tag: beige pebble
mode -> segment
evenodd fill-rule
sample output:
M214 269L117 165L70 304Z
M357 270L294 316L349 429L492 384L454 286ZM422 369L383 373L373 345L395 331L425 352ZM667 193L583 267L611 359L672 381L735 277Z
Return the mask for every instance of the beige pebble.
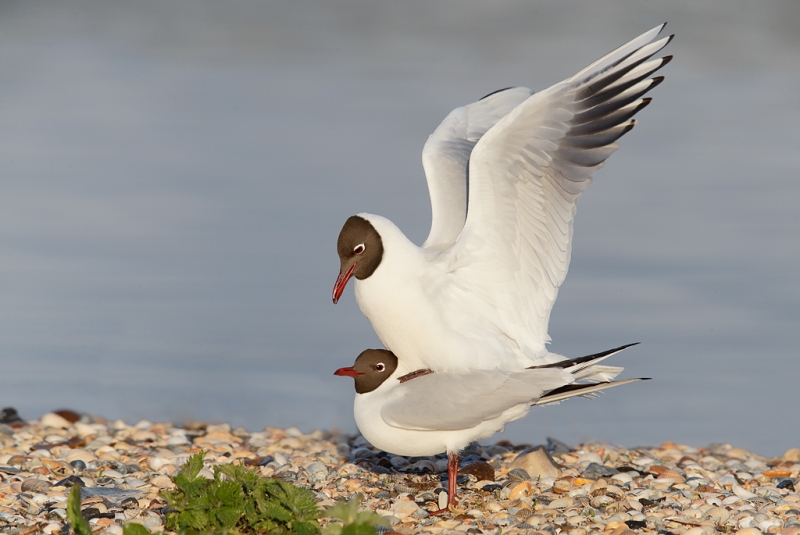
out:
M393 514L402 520L408 518L420 509L418 505L412 500L406 497L397 499L391 508Z
M53 413L47 413L40 418L39 422L42 427L48 428L55 428L66 429L71 427L73 424L61 416L57 414Z
M730 518L730 511L723 507L713 507L705 511L705 515L709 518L717 522L724 522Z
M532 479L536 480L548 477L557 478L561 474L561 470L552 458L542 446L540 446L530 452L521 454L510 463L509 469L520 468L524 469Z
M762 535L762 533L759 529L750 527L751 528L747 528L741 529L735 532L735 535Z
M170 478L164 475L158 475L150 479L150 484L155 486L160 489L170 489L175 487L175 485Z
M575 500L570 497L563 497L553 501L548 505L553 509L564 509L575 505Z
M780 459L784 461L789 461L800 462L800 448L793 448L786 451Z

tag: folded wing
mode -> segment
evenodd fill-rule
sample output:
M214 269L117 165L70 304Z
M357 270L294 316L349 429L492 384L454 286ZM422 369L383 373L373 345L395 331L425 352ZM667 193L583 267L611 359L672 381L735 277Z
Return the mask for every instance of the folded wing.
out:
M557 368L528 370L512 373L501 371L478 371L466 374L446 373L433 373L405 382L394 389L392 398L385 403L380 413L386 423L399 428L421 430L454 430L471 428L483 422L496 418L508 410L521 405L523 410L546 393L572 383L574 379L570 373Z

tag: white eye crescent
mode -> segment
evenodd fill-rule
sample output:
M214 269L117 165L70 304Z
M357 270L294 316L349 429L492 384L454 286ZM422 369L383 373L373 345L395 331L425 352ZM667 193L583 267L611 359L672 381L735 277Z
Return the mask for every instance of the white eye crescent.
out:
M362 242L361 244L356 245L353 250L354 255L359 255L363 253L365 250L365 246Z
M376 371L381 372L385 370L385 366L383 363L379 363L375 365L374 368Z

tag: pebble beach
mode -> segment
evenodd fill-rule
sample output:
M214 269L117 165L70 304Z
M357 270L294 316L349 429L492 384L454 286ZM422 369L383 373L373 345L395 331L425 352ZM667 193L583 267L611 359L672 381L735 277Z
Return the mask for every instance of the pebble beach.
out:
M257 433L223 424L190 423L184 424L111 421L66 410L49 413L36 420L23 420L11 409L4 410L0 428L0 533L12 535L67 534L66 499L72 485L82 485L82 510L96 534L121 535L124 523L139 522L153 531L163 530L163 501L158 492L173 486L170 478L192 454L203 450L209 477L214 464L245 463L265 477L280 478L314 491L320 507L363 494L361 507L385 516L391 527L381 528L382 533L592 535L632 535L643 533L698 535L719 533L800 535L800 449L791 449L774 459L727 444L693 447L671 443L632 449L597 442L570 446L553 439L542 445L500 443L470 446L462 455L458 506L436 517L429 514L446 501L446 457L402 458L372 448L362 437L322 431L305 434L297 429L266 428Z

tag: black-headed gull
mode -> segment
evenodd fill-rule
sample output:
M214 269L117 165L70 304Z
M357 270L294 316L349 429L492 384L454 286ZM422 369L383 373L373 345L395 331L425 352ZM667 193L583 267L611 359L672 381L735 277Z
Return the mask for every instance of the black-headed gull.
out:
M407 456L425 456L448 452L448 504L456 506L456 485L459 452L472 442L502 430L505 424L526 415L531 406L552 403L575 396L592 397L597 391L644 379L640 378L608 382L579 383L575 382L598 374L595 368L600 361L628 347L623 346L606 352L517 371L493 369L472 371L468 373L436 372L429 370L411 370L390 351L369 349L359 354L353 366L336 370L335 375L355 377L356 393L354 408L355 419L361 433L372 445L391 453Z
M547 351L550 310L568 270L576 202L606 159L619 147L615 141L635 126L633 115L651 102L642 96L664 79L651 76L669 61L672 56L650 59L669 43L672 36L656 39L664 25L659 25L603 57L570 78L538 93L518 87L501 90L451 112L426 142L422 156L432 203L432 230L422 247L415 246L389 219L365 213L350 217L339 234L337 249L341 261L340 272L332 294L336 304L349 279L355 275L355 298L385 347L393 351L409 368L453 372L484 369L518 370L564 358ZM598 376L602 381L614 375Z

